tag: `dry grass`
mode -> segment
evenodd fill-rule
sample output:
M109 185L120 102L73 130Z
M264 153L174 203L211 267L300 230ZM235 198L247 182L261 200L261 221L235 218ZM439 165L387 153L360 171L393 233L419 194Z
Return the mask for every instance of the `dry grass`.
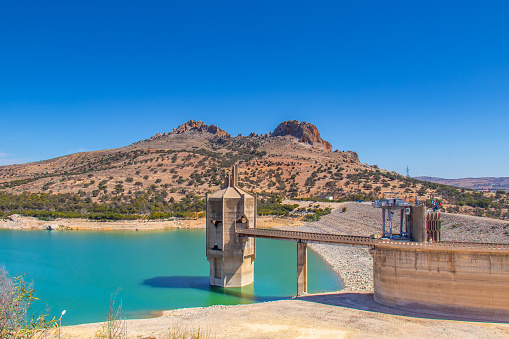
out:
M167 334L163 339L207 339L212 338L209 330L205 330L199 327L186 327L181 324L183 323L177 322L171 326L168 330Z
M103 325L100 330L96 331L95 338L100 339L123 339L127 338L127 333L126 320L123 314L122 309L122 300L116 307L116 298L118 294L119 290L112 294L110 301L110 306L108 315L107 320Z
M29 313L33 301L38 299L35 296L35 291L32 284L26 282L24 275L17 277L11 278L5 268L0 267L0 338L5 339L29 338L38 339L49 338L51 329L57 326L56 319L47 321L48 313L37 316Z

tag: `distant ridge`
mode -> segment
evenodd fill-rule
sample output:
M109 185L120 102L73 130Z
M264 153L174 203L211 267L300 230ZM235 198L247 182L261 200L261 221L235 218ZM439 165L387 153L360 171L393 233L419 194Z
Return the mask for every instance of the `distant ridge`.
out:
M444 178L434 177L419 176L414 178L423 181L430 181L434 183L449 185L476 190L509 190L509 177L491 177L469 178L448 179Z

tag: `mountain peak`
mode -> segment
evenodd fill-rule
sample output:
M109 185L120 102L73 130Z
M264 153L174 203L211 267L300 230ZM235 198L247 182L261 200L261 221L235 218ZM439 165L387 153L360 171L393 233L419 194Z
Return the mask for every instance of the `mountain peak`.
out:
M221 138L229 138L232 136L220 128L215 125L207 125L202 121L195 121L191 119L189 121L179 126L169 134L183 134L189 132L189 131L204 132L213 134Z
M285 121L279 124L276 128L272 134L272 136L283 136L290 135L299 139L299 142L307 143L311 145L317 144L321 145L328 151L332 151L332 147L330 143L322 139L318 130L316 126L310 123L304 121L300 123L296 120L291 120L289 121Z

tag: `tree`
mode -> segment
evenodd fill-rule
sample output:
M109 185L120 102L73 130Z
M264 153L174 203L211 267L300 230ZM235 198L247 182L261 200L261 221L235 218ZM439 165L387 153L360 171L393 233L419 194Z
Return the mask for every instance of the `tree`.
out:
M371 184L365 183L363 184L363 188L367 190L371 190L373 187Z

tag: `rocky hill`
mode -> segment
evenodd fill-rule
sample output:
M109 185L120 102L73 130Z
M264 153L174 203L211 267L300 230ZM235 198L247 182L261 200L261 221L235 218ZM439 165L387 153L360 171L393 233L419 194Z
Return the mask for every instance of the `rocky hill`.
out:
M332 151L332 145L321 137L317 127L310 123L294 121L281 122L272 132L261 135L253 134L233 137L217 126L191 120L168 132L161 132L149 138L118 149L78 153L38 162L0 167L0 211L7 212L22 209L61 209L59 201L63 200L77 213L86 213L91 210L101 210L108 206L108 211L117 211L141 214L167 210L172 203L181 202L180 209L201 210L204 195L219 188L228 169L235 163L240 167L240 186L264 197L271 193L291 198L354 199L370 200L380 196L383 192L394 191L410 201L430 199L436 197L442 199L444 207L454 212L503 217L507 214L507 196L462 191L453 187L404 177L372 165L362 164L354 151ZM39 193L28 197L27 193ZM64 198L57 194L67 194Z
M179 126L170 132L158 133L150 138L132 144L132 146L149 147L160 147L159 144L166 144L170 149L176 146L175 143L175 139L188 141L182 146L184 147L189 144L195 144L198 142L202 142L206 140L213 142L220 140L232 138L229 134L220 128L214 125L207 125L201 121L188 120L190 121ZM178 137L179 135L183 135L183 137Z
M280 136L284 136L289 135L297 138L299 142L308 143L306 144L314 145L316 144L321 145L328 151L332 151L332 145L328 142L322 139L318 130L313 124L304 122L299 123L299 122L295 120L286 121L278 125L272 134L273 137Z

